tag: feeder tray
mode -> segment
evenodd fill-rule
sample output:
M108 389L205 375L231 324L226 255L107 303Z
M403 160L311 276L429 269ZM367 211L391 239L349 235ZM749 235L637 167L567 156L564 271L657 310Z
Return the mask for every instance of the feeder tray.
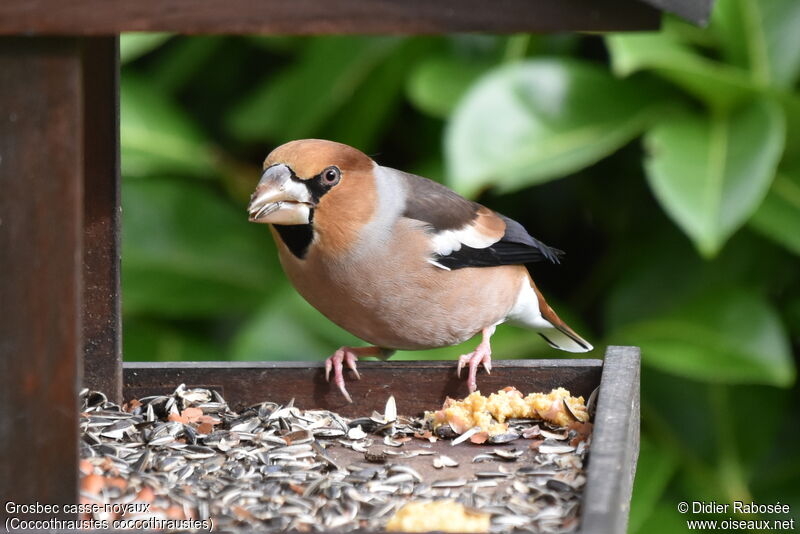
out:
M362 379L347 383L354 403L344 401L337 389L324 380L324 367L319 362L221 362L213 364L185 363L160 364L130 363L125 365L125 399L170 394L183 383L187 388L200 387L218 391L236 412L267 400L283 406L291 402L299 408L329 410L350 418L367 416L373 412L383 412L388 396L395 396L399 414L421 415L424 411L438 409L447 397L462 398L468 394L464 382L455 376L454 363L447 361L361 362L360 367ZM479 376L479 384L486 393L512 386L522 392L546 392L561 386L586 399L598 388L596 410L585 472L586 481L579 517L582 533L621 532L626 528L630 496L639 444L639 350L634 347L609 347L604 360L580 359L554 360L501 360L494 362L492 374ZM394 463L399 461L416 469L428 483L444 480L474 480L478 472L488 470L487 465L501 463L500 459L489 459L486 465L472 463L477 454L492 454L495 449L519 451L528 447L528 440L519 440L503 445L473 445L467 442L453 447L447 439L428 444L415 440L414 444L406 444L396 452L425 448L436 456L444 455L459 463L457 467L436 469L427 455L404 460L389 454L384 460ZM329 449L332 460L343 466L366 462L364 452L333 446ZM532 459L532 452L525 449L517 467ZM376 440L377 450L393 449Z

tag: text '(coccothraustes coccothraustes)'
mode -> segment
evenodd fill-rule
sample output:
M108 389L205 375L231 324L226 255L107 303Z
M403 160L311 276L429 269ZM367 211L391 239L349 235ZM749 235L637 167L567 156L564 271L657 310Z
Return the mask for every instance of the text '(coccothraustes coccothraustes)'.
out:
M342 347L326 360L326 378L332 369L335 383L349 401L343 375L343 363L357 375L356 358L367 356L387 358L397 349L412 350L456 345L482 332L482 340L474 351L459 358L457 373L467 364L469 391L475 391L477 366L491 370L490 338L498 325L507 321L537 331L552 347L571 352L587 352L593 347L559 318L546 302L524 265L542 261L557 262L560 252L533 238L519 223L461 196L435 181L381 166L359 150L340 143L313 139L288 142L271 152L264 163L264 171L248 206L250 221L270 224L285 272L300 294L331 321L374 346L368 347Z

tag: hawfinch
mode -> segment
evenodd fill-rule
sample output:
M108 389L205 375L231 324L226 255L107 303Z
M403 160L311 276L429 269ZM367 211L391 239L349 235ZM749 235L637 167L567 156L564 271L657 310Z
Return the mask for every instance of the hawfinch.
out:
M457 372L468 364L468 390L475 391L477 366L491 370L490 338L498 325L507 321L535 330L552 347L570 352L586 352L593 348L556 315L535 285L525 264L547 260L557 264L560 252L533 238L519 223L459 195L435 181L381 166L356 148L330 141L310 139L289 142L273 150L264 162L263 173L249 204L249 221L270 224L284 271L301 295L331 321L374 346L368 347L342 347L326 360L326 380L333 369L335 383L350 402L342 372L344 362L358 378L356 359L367 355L386 359L396 350L426 349L459 344L481 332L482 340L474 351L459 358Z

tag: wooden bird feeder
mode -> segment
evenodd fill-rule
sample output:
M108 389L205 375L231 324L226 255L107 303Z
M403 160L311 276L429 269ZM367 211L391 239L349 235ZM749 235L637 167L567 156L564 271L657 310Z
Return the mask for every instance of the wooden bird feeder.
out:
M294 0L224 0L3 0L0 4L0 396L0 496L4 502L66 504L78 502L78 432L77 395L82 386L100 390L117 400L147 392L171 390L180 383L219 388L231 402L285 401L294 396L303 406L336 409L347 416L348 408L325 382L321 363L180 363L162 364L122 363L120 302L119 32L163 31L187 34L311 34L358 33L429 34L456 32L523 32L648 30L658 28L662 9L700 23L706 22L712 0ZM563 386L585 396L599 385L599 399L582 515L582 530L596 534L624 532L638 448L639 410L639 349L610 346L603 360L495 361L495 372L481 381L488 391L512 384L527 391ZM409 382L419 385L407 409L420 410L437 406L446 395L459 396L467 392L463 383L454 379L453 362L392 362L379 365L362 364L364 379L348 384L354 399L369 411L373 391L403 391Z

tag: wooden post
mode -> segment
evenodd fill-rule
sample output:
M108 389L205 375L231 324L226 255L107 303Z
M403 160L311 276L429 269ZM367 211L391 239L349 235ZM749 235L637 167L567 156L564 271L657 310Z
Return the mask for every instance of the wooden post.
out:
M4 502L62 504L77 502L78 431L76 398L82 349L81 330L83 183L83 108L81 48L78 38L0 38L0 277L0 377L0 493ZM48 518L63 514L42 514ZM0 517L6 516L4 505Z
M609 534L626 532L633 484L639 451L640 433L640 348L630 346L609 346L606 351L603 375L598 397L590 454L590 465L583 499L582 532L586 534Z
M120 208L119 133L119 59L118 36L82 38L84 107L84 187L83 322L84 349L83 386L104 392L112 400L121 402L122 376L120 288L120 253L119 230Z

